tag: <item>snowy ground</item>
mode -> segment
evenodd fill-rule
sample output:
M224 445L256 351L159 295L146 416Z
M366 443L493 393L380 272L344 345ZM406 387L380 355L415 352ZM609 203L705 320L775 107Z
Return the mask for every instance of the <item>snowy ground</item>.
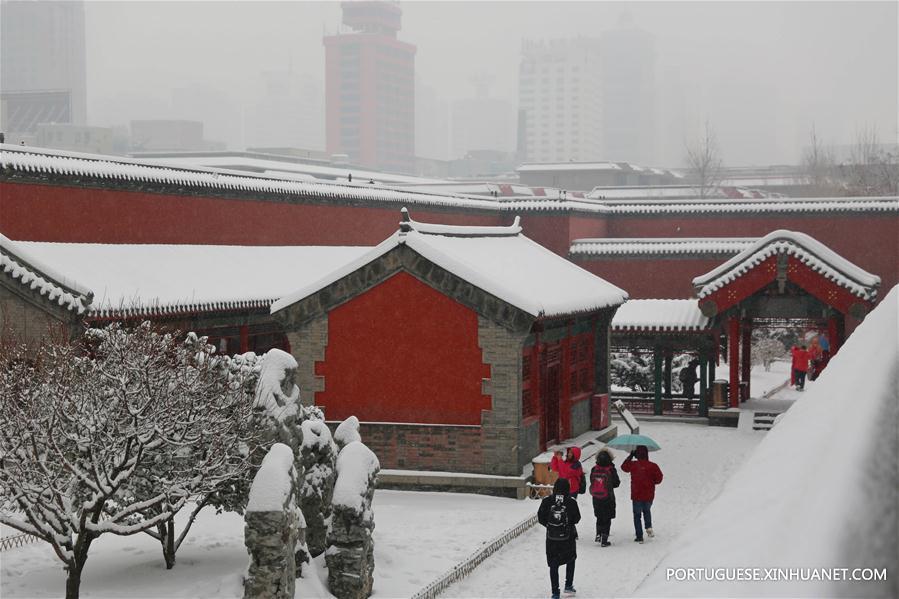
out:
M602 549L593 543L595 521L589 500L583 495L580 501L584 519L580 526L579 556L576 583L582 597L628 596L671 548L672 541L693 522L721 489L728 477L766 433L678 423L642 422L642 431L656 439L664 450L653 455L667 477L659 489L653 513L657 536L642 545L634 544L627 475L622 475L622 487L617 490L618 516L612 524L612 547ZM375 493L376 545L375 597L408 597L476 550L484 543L535 512L539 503L475 495L384 491ZM248 561L243 542L243 521L238 515L203 512L179 553L177 567L166 572L157 542L145 535L127 537L103 536L92 547L82 583L83 597L241 597L241 577ZM542 527L530 530L486 561L469 577L446 594L451 597L544 597L549 589L544 556ZM64 590L64 574L60 563L45 544L37 543L0 553L0 595L4 597L58 597ZM298 597L329 597L322 580L323 565L318 563L309 579L298 581ZM753 372L753 390L761 393L767 384L774 389L789 375L776 366L771 373ZM786 388L778 396L798 393Z
M705 506L717 495L732 472L754 448L765 433L678 423L643 422L640 431L659 442L664 450L651 455L664 472L665 479L658 489L652 511L656 537L641 545L633 542L634 532L629 499L629 476L622 473L622 485L616 492L618 512L611 529L612 547L602 548L594 543L595 523L590 500L585 494L578 499L583 518L579 528L578 555L575 582L579 597L629 596L669 550L673 541L702 511ZM512 542L486 561L467 578L446 593L447 597L547 597L550 589L544 549L545 533L543 527L536 527ZM531 501L532 509L536 511L537 503Z
M536 502L465 494L421 493L382 490L376 493L374 502L376 562L374 596L387 598L409 596L478 549L481 544L529 516L536 507ZM145 535L125 537L105 536L97 540L91 549L81 588L81 597L242 597L241 578L247 564L247 554L243 544L243 521L240 516L208 510L202 513L178 554L176 568L166 572L158 542ZM3 598L22 597L59 597L64 591L64 572L47 544L37 543L0 553L0 594ZM330 597L321 580L298 581L298 597Z

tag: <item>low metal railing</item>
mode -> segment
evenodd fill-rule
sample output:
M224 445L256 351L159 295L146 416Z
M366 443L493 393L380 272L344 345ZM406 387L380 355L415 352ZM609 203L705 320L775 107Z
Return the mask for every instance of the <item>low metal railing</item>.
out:
M0 537L0 552L39 541L40 539L33 535L25 533L16 534Z
M535 525L538 517L534 515L505 531L493 539L483 547L445 573L412 596L412 599L433 599L437 597L452 585L469 575L477 566L507 543Z

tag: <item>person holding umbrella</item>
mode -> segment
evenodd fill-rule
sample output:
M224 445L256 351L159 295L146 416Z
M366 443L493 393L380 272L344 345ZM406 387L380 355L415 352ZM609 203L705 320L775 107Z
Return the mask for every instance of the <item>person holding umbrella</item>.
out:
M654 536L651 513L651 508L655 493L655 486L662 482L663 475L661 470L657 464L649 460L647 445L638 445L623 462L621 467L622 471L631 474L631 496L633 509L635 533L635 542L643 543L643 525L645 521L646 534L650 537Z

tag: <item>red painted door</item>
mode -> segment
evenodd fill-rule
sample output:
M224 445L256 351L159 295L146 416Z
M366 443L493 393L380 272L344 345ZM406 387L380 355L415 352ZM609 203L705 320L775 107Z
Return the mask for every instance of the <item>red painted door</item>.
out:
M542 435L544 447L561 441L560 432L560 420L559 413L561 394L562 378L560 354L560 349L557 344L546 349L545 361L541 370L542 422Z

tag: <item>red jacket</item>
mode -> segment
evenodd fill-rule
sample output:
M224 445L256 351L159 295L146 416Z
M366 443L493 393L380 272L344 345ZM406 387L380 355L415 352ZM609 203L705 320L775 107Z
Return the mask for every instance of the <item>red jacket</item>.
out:
M655 486L662 482L663 475L658 465L651 461L647 458L634 460L630 455L622 464L622 471L629 473L631 477L631 499L634 501L653 501L655 493Z
M579 459L581 455L581 450L578 446L570 448L574 458L572 461L563 460L554 455L550 464L550 468L558 473L560 478L565 478L569 481L570 487L570 493L573 495L578 493L580 489L580 481L583 474L583 469Z
M806 372L808 369L810 355L808 351L803 349L794 347L792 350L792 368L801 372Z

